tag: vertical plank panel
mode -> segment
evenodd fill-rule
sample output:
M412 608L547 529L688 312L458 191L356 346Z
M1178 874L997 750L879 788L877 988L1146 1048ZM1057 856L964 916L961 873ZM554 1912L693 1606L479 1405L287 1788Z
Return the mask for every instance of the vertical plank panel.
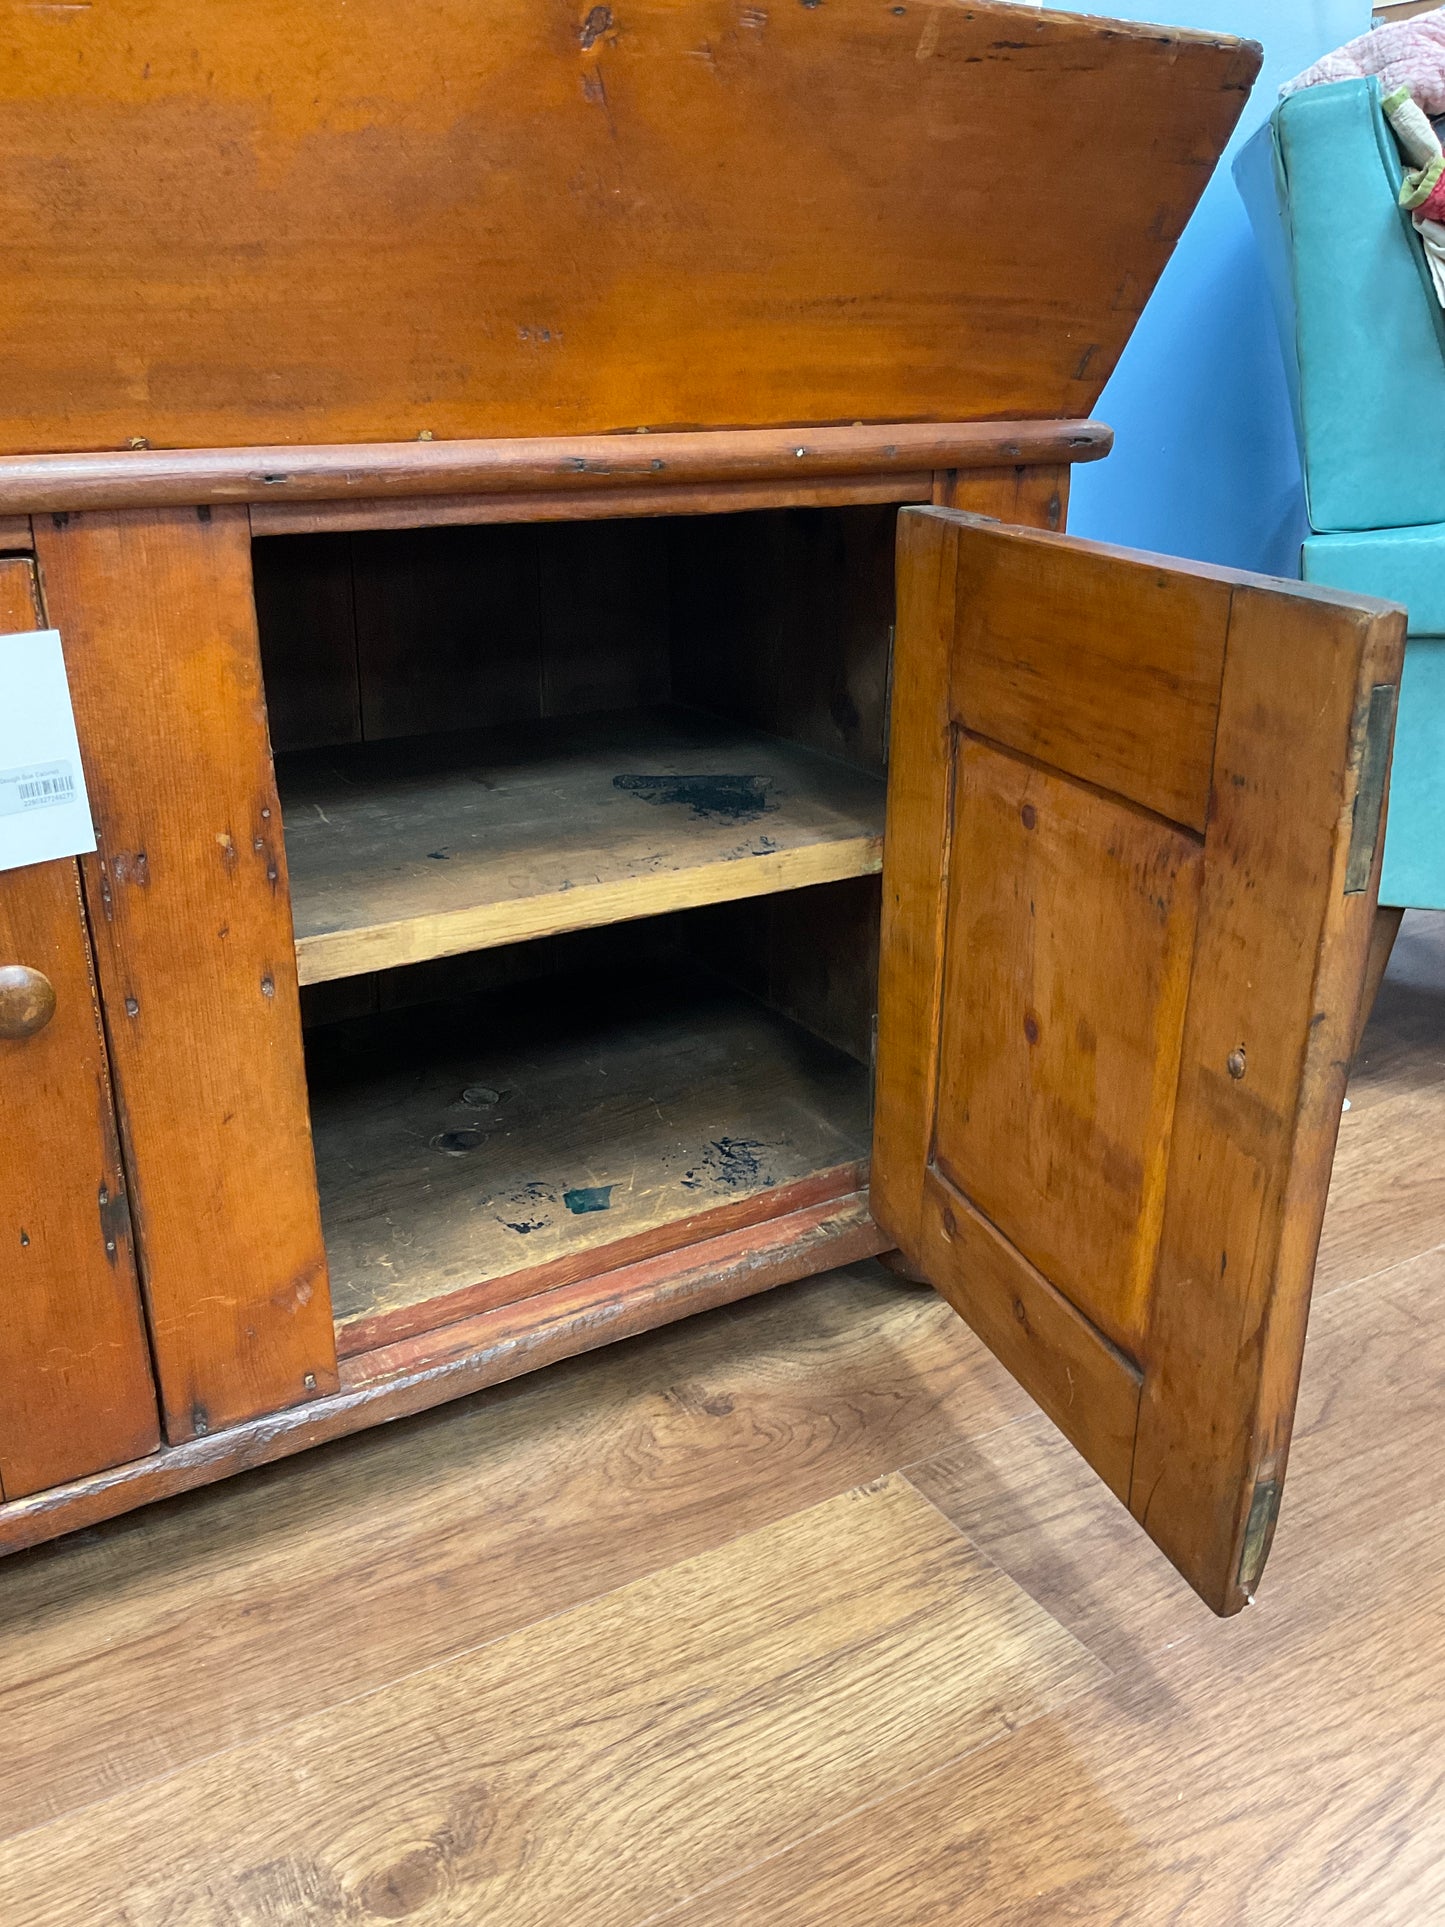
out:
M335 1388L334 1341L310 1139L284 847L267 737L251 586L249 522L245 509L110 512L39 519L35 533L48 615L64 636L100 849L83 866L112 1050L140 1255L167 1437L182 1440Z
M156 1404L141 1314L109 1077L76 863L71 858L0 873L0 964L24 964L46 975L55 994L55 1012L43 1029L27 1038L0 1039L0 1274L0 1496L11 1499L150 1453L159 1443ZM0 560L0 633L20 633L38 625L33 565L25 559Z
M256 543L253 554L254 585L272 750L276 752L356 741L361 737L361 706L352 575L350 534L277 537Z
M681 518L672 526L671 569L674 622L674 693L680 701L698 704L881 774L885 766L890 633L894 619L893 554L896 506L877 505Z
M352 552L364 738L375 739L451 729L483 727L534 719L542 713L537 532L529 525L370 532L354 537Z
M670 694L666 526L646 519L550 524L537 529L542 665L542 713L549 718L663 703Z

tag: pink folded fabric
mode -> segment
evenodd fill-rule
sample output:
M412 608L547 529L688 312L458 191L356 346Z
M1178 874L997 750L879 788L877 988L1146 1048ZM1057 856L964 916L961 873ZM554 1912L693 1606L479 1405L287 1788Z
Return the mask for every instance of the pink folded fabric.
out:
M1385 94L1406 86L1429 117L1445 114L1445 12L1437 12L1377 28L1327 55L1280 89L1283 96L1318 84L1377 75Z

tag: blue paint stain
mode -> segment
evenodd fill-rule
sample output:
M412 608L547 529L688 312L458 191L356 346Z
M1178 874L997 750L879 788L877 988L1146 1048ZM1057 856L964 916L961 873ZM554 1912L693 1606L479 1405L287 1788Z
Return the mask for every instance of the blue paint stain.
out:
M727 774L694 774L666 775L618 774L613 780L615 788L655 805L674 805L688 807L696 817L725 822L747 822L780 807L769 796L773 779L755 775Z
M563 1192L563 1203L570 1212L578 1214L610 1210L612 1184L602 1186L578 1187Z
M771 1188L775 1181L771 1173L763 1169L768 1147L760 1141L723 1137L705 1146L700 1164L686 1172L681 1181L683 1188L699 1191L710 1186L723 1190L737 1191L755 1187Z

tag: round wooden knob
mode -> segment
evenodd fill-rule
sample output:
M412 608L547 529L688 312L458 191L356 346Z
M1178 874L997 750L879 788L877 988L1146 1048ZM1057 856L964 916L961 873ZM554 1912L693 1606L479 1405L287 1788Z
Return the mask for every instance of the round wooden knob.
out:
M23 1039L38 1033L49 1022L55 1011L56 1001L53 986L44 974L27 965L0 965L0 1039Z

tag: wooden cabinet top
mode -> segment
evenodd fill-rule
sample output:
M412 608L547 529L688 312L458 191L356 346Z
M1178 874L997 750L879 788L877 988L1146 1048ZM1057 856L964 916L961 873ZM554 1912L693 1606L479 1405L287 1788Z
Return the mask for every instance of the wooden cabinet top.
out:
M12 8L0 130L0 205L9 265L0 332L0 453L561 435L636 429L1087 416L1214 165L1259 65L1257 48L1236 40L950 0L540 0L524 9L476 0L260 0L241 11L206 0L125 0L114 6Z

